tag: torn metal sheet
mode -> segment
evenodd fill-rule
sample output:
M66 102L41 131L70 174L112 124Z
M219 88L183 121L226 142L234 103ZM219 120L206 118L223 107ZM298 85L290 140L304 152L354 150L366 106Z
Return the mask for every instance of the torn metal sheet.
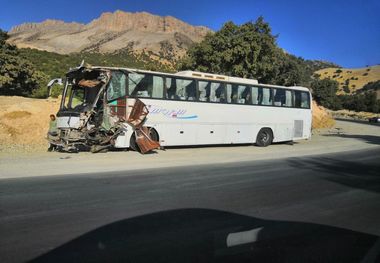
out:
M129 106L131 109L131 110L128 117L127 122L131 125L136 129L141 128L146 119L147 115L148 115L149 111L145 104L139 99L134 99L134 100L133 104Z
M136 138L136 142L139 147L141 153L145 154L146 153L155 149L158 149L160 146L159 142L152 139L150 135L149 128L145 127L142 127L135 130Z

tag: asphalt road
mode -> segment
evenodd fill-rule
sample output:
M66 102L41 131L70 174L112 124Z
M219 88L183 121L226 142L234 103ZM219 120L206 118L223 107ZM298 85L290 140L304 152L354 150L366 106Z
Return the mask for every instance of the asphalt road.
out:
M380 262L380 148L343 153L251 162L165 168L145 170L58 176L0 179L0 262L22 262L32 260L36 262L352 262Z

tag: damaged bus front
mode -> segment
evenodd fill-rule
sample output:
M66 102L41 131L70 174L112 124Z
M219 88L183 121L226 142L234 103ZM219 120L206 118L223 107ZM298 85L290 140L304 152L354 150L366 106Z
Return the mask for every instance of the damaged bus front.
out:
M70 71L66 75L60 108L57 114L56 122L58 132L53 136L49 136L49 142L59 150L71 152L75 152L81 150L89 150L96 152L116 147L125 147L127 138L133 134L135 139L136 144L131 147L144 153L159 147L159 143L151 138L149 128L143 126L148 112L147 107L138 99L128 100L130 105L127 105L127 97L124 83L129 72L124 72L120 70L103 68L89 67L80 67Z

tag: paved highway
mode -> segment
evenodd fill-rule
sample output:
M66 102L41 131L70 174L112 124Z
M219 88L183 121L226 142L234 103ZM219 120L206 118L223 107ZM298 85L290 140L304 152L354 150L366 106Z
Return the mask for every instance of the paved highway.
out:
M259 161L113 172L5 179L0 179L0 248L1 262L22 262L31 260L38 262L356 262L380 262L380 148L342 153Z

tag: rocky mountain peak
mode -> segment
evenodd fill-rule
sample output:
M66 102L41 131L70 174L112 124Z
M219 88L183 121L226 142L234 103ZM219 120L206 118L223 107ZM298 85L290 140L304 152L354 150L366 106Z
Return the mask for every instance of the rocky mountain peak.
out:
M150 52L154 54L158 57L173 58L181 56L192 43L201 41L208 32L213 32L209 29L202 26L193 26L172 16L166 16L164 17L144 12L131 13L118 10L114 12L104 12L100 17L93 20L89 24L84 24L73 22L69 23L59 20L48 19L40 23L26 23L13 27L9 33L10 37L8 41L20 47L34 48L64 54L83 51L107 53L125 49L131 49L138 52Z

